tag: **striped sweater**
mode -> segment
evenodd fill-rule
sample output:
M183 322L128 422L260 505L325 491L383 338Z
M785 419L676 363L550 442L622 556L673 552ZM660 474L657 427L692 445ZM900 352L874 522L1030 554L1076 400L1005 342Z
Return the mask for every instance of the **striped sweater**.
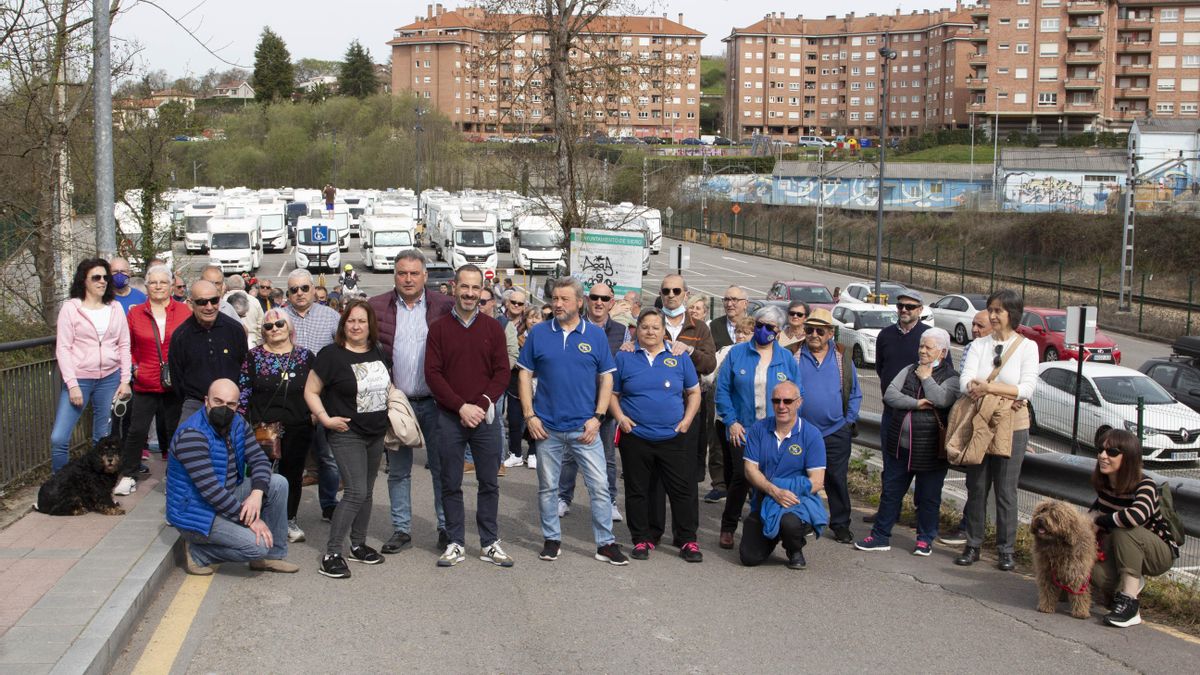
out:
M242 505L233 492L238 482L237 465L231 450L226 467L214 467L211 459L207 436L200 429L186 429L175 439L174 451L177 458L203 498L217 514L238 522ZM240 426L245 430L244 442L246 463L249 469L252 488L262 490L265 494L268 490L271 478L271 464L257 442L252 427L246 423Z
M1097 513L1094 523L1102 529L1145 527L1165 541L1171 549L1174 556L1179 557L1179 548L1172 538L1169 527L1159 508L1159 496L1157 484L1152 479L1144 477L1137 485L1133 493L1126 495L1115 495L1106 491L1100 491L1090 510Z

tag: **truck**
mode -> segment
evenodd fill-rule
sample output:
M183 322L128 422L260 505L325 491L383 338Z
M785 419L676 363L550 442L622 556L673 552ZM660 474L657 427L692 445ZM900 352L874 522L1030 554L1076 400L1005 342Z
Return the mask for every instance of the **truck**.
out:
M372 215L363 217L360 233L360 241L362 248L362 258L367 269L373 271L390 271L394 268L396 256L402 251L416 248L416 226L411 217L411 209L402 214Z
M541 209L535 209L519 216L514 223L512 238L512 255L514 263L519 269L533 273L538 272L552 272L565 262L564 237L562 229L550 213Z
M497 221L495 213L473 208L449 212L443 220L442 232L447 238L447 249L443 253L443 257L456 269L467 264L473 264L483 269L495 270L498 262L496 243Z
M224 213L217 200L207 199L199 199L186 205L184 211L184 229L185 251L190 254L206 252L208 243L208 232L207 223L211 217Z
M263 245L257 216L242 211L235 215L214 216L207 222L209 235L207 247L213 265L218 265L224 274L254 273L261 265Z
M327 271L334 272L338 271L341 263L339 237L337 230L333 227L330 220L303 216L297 221L296 236L296 245L294 251L294 261L296 268L319 272ZM314 226L325 231L327 241L321 241L313 236Z

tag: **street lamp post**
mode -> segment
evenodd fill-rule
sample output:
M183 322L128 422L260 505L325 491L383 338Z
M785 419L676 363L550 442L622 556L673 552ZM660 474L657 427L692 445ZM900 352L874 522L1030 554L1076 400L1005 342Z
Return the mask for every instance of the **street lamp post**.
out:
M876 259L875 263L874 290L875 299L878 303L881 296L881 280L884 218L884 183L886 156L889 106L889 62L897 58L897 52L889 47L889 35L884 33L884 45L878 51L881 58L881 67L883 72L882 89L882 107L880 125L880 136L877 201Z
M423 221L421 206L421 149L419 139L423 129L421 123L421 119L425 112L419 105L414 110L417 120L413 127L414 135L415 179L417 212L417 218Z

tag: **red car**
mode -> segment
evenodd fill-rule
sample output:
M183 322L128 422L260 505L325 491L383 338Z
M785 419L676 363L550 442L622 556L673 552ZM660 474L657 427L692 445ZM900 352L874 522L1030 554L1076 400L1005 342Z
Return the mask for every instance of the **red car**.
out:
M1017 332L1036 343L1042 361L1076 360L1079 356L1074 346L1067 346L1065 337L1066 321L1066 311L1059 309L1028 307L1024 312ZM1097 329L1095 341L1084 346L1085 360L1101 363L1121 364L1121 353L1117 343Z
M820 307L832 310L836 303L829 289L823 283L791 280L780 280L773 283L766 299L770 300L791 301L804 301L812 308Z

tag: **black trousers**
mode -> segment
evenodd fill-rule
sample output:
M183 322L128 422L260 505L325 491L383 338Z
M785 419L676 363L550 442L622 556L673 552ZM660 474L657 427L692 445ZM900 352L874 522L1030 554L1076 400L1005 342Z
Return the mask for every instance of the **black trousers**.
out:
M174 420L177 425L181 402L174 392L158 393L134 392L129 409L122 421L129 424L128 429L124 436L121 471L121 476L136 477L141 461L141 451L147 444L151 419L157 419L167 425L167 420ZM174 425L170 425L165 429L157 429L161 451L166 451L174 431ZM165 442L163 431L168 431Z
M841 527L848 527L851 519L851 504L847 481L849 464L851 456L851 430L849 424L845 424L838 430L824 437L827 459L826 473L824 485L830 513L830 526L834 528Z
M287 480L289 490L288 494L287 515L289 520L295 520L303 488L303 476L314 427L306 421L299 424L284 426L281 444L281 456L277 466L277 472Z
M737 528L750 488L744 473L743 447L735 445L727 440L723 447L725 451L724 458L729 477L726 500L721 520L720 532L735 532Z
M768 539L763 533L763 523L757 512L752 512L745 519L739 550L740 562L745 566L757 566L768 560L777 545L781 543L789 556L802 549L805 544L805 537L810 527L794 514L786 513L782 516L778 536Z
M699 412L688 430L685 434L676 437L681 439L681 450L687 465L681 469L689 482L695 484L703 481L705 473L705 450L697 445L702 434ZM652 540L658 542L665 532L667 493L662 476L656 468L652 473L650 487L647 496L649 507L649 533ZM680 531L673 517L673 543L678 546L696 539L685 539L686 534Z
M694 479L694 458L685 445L686 435L678 435L665 441L648 441L632 434L622 433L619 446L624 474L626 521L635 544L656 539L652 532L649 497L654 483L665 488L665 495L670 498L673 530L678 544L697 541L698 517L697 483Z

